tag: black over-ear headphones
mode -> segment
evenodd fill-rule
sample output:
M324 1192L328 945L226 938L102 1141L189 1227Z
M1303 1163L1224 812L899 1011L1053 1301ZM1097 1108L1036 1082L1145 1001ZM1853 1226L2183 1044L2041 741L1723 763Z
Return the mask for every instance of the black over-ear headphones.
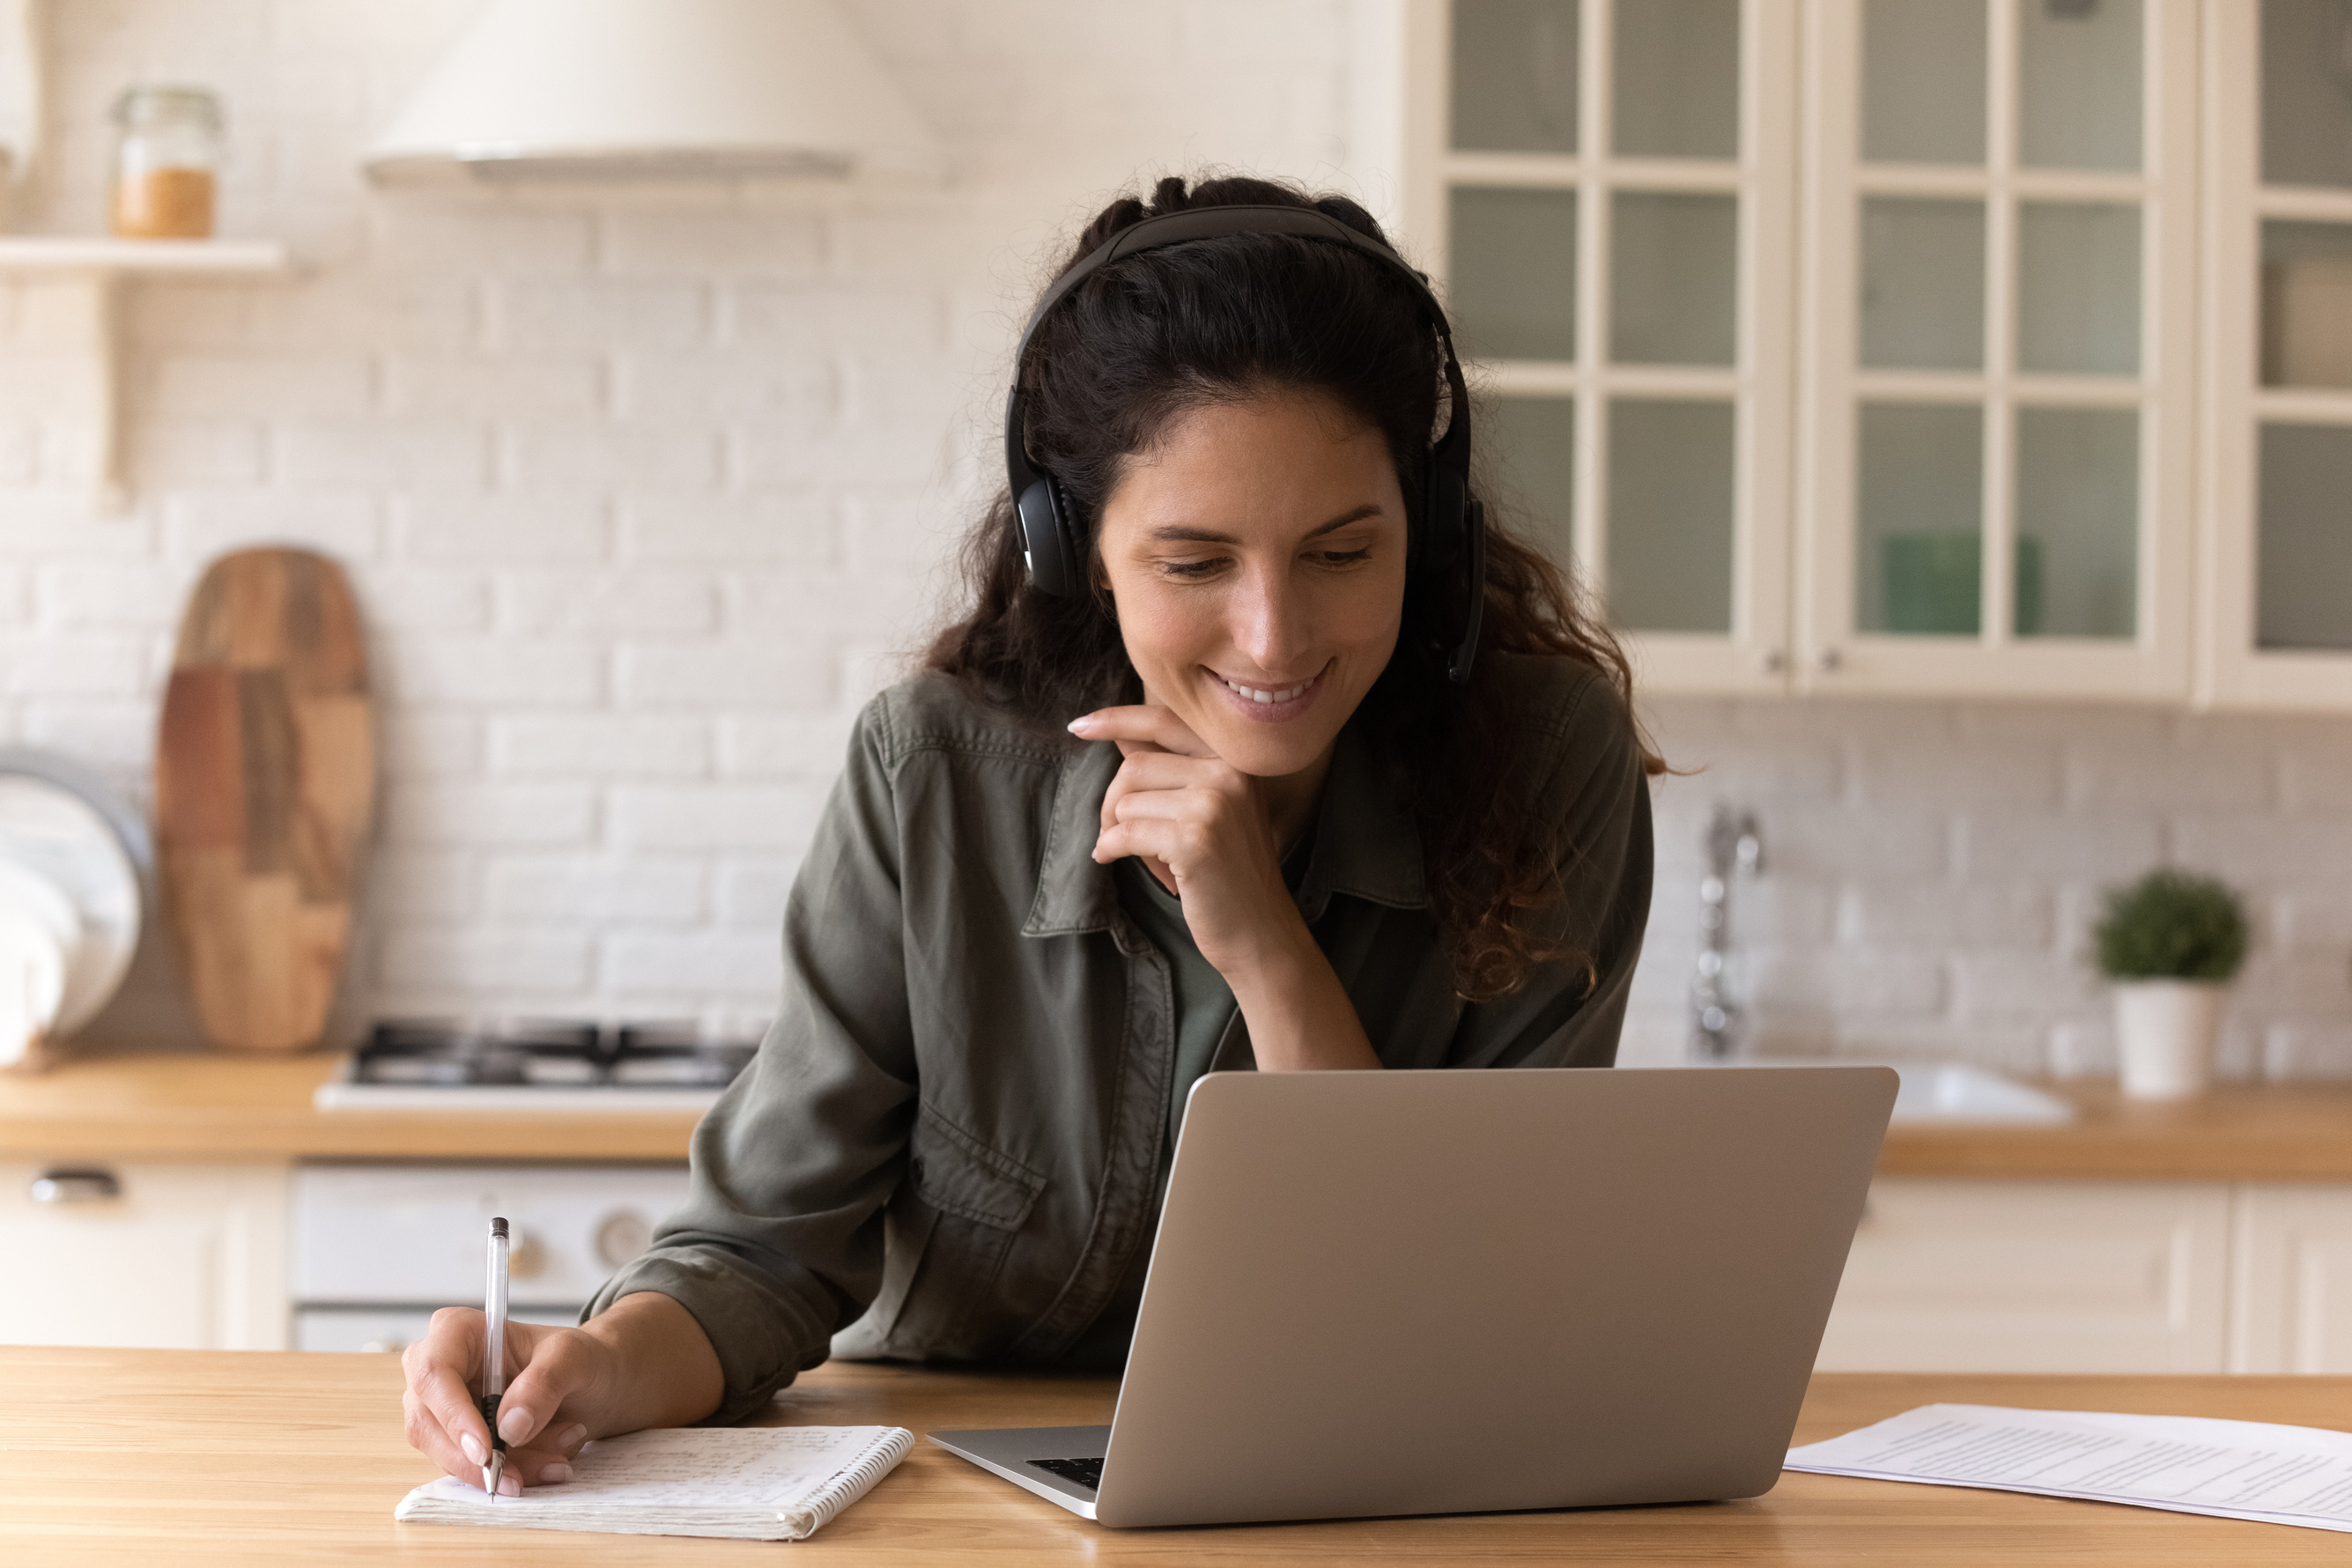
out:
M1226 205L1152 216L1124 229L1058 278L1041 298L1021 333L1006 413L1006 461L1031 582L1039 591L1061 596L1085 593L1083 530L1057 478L1028 461L1020 374L1031 338L1044 317L1079 283L1104 266L1139 252L1203 239L1249 234L1286 235L1339 243L1395 269L1411 283L1439 340L1450 400L1447 429L1432 449L1419 532L1409 556L1408 575L1422 583L1439 583L1466 560L1466 618L1461 641L1447 663L1448 676L1456 683L1466 681L1475 658L1483 614L1486 547L1483 505L1468 489L1471 437L1468 396L1445 315L1423 277L1390 248L1318 209L1273 205Z

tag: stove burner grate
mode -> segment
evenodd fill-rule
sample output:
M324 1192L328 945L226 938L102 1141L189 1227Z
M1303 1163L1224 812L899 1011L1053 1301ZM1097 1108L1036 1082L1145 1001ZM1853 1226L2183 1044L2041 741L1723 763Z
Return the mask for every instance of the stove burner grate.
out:
M689 1024L621 1024L529 1020L486 1026L455 1020L405 1019L378 1022L354 1053L350 1082L407 1088L551 1087L607 1089L624 1093L632 1088L722 1089L748 1064L758 1047L751 1041L709 1038Z

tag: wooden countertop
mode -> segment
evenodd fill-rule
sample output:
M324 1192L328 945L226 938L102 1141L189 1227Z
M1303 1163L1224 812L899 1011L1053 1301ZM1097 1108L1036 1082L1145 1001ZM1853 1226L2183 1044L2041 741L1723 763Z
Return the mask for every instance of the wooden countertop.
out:
M394 1524L394 1505L435 1471L402 1441L397 1363L387 1356L0 1348L0 1533L11 1563L403 1562L548 1564L850 1562L896 1568L1063 1563L1487 1564L1498 1562L1904 1565L1907 1568L2080 1568L2344 1562L2344 1537L2330 1532L2053 1499L1792 1474L1764 1498L1726 1504L1118 1532L1091 1524L924 1443L878 1487L811 1540L794 1545ZM1932 1401L2205 1415L2341 1427L2352 1425L2352 1378L2061 1377L1822 1374L1813 1379L1795 1441L1812 1442ZM935 1427L1098 1423L1109 1419L1116 1385L1108 1380L832 1363L807 1375L772 1409L775 1421Z
M202 1053L98 1055L69 1059L43 1075L0 1075L0 1159L270 1163L312 1158L684 1160L697 1114L689 1111L551 1112L510 1114L477 1110L317 1110L310 1097L341 1059L322 1053L278 1058L247 1058Z
M2063 1126L1906 1126L1890 1129L1878 1167L1881 1175L2063 1179L2352 1182L2352 1085L2309 1083L2288 1086L2221 1086L2200 1100L2171 1103L2125 1100L2113 1082L2042 1084L2076 1105L2077 1120Z
M336 1063L325 1055L260 1060L188 1053L105 1055L69 1060L44 1076L0 1076L0 1158L274 1162L314 1158L556 1159L683 1160L695 1118L687 1112L530 1113L314 1110L310 1096ZM2047 1085L2076 1104L2079 1119L2070 1126L1898 1126L1890 1131L1878 1170L1885 1175L1994 1178L2352 1182L2352 1085L2224 1086L2203 1100L2170 1105L2125 1101L2109 1082Z

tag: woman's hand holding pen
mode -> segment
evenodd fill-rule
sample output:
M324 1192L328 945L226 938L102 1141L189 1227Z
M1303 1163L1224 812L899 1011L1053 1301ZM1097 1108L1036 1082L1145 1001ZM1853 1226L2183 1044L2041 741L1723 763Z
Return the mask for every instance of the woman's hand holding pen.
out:
M509 1445L500 1491L511 1497L527 1485L556 1484L571 1479L571 1462L589 1439L651 1426L689 1424L710 1414L719 1403L722 1379L716 1355L693 1316L670 1297L643 1291L625 1297L582 1329L508 1322L504 1341L508 1382L499 1407L499 1430ZM490 1450L489 1431L474 1402L485 1367L484 1314L477 1310L450 1308L436 1313L426 1335L404 1352L405 1430L408 1441L449 1473L478 1488Z
M1181 901L1186 923L1203 957L1225 978L1247 1023L1258 1065L1265 1068L1375 1068L1380 1065L1344 989L1312 937L1283 878L1279 840L1261 782L1223 761L1169 707L1152 704L1100 709L1069 726L1082 739L1118 742L1124 759L1105 796L1094 859L1104 864L1134 855Z

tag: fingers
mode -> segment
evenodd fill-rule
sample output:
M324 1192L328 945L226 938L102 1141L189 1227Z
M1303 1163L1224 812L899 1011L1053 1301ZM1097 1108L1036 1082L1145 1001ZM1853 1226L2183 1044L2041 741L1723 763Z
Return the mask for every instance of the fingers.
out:
M1069 730L1086 740L1119 742L1123 752L1132 759L1149 746L1193 758L1213 758L1216 754L1171 710L1158 703L1105 708L1083 716L1070 722Z
M563 1422L558 1424L537 1443L520 1447L510 1445L507 1456L507 1476L518 1479L522 1486L559 1485L572 1479L572 1462L588 1437L588 1427L580 1422Z
M408 1441L451 1474L479 1483L479 1469L489 1451L489 1432L477 1407L473 1384L482 1351L483 1321L480 1312L467 1309L445 1309L436 1314L425 1336L407 1348L402 1355L404 1376L404 1413Z
M593 1385L601 1373L602 1346L577 1329L551 1331L536 1342L528 1364L510 1382L501 1400L499 1417L499 1434L512 1448L561 1448L561 1441L539 1441L551 1426L559 1434L573 1420L557 1421L567 1402L575 1400ZM583 1427L581 1441L588 1435Z

